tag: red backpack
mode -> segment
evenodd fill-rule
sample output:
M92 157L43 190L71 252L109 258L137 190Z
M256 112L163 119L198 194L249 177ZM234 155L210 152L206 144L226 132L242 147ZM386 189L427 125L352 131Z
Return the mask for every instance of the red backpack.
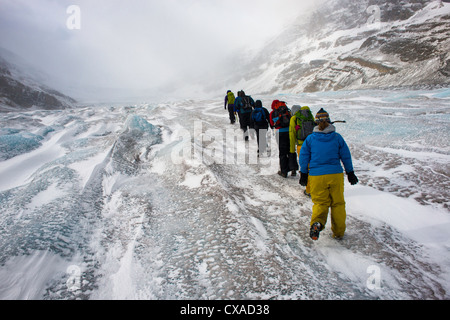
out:
M281 128L289 127L291 116L290 110L288 108L285 102L284 101L274 100L272 103L272 109L274 110L272 113L272 120L275 128L283 127Z

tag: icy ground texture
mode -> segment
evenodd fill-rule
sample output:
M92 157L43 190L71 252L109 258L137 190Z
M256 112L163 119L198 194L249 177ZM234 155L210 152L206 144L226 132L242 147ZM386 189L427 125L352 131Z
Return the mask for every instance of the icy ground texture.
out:
M267 107L274 98L284 99L290 104L309 105L314 113L322 106L331 114L332 120L346 120L347 124L335 124L351 148L360 185L350 186L346 180L347 236L339 242L331 238L328 224L318 242L312 242L308 235L312 203L298 183L298 177L279 178L276 142L269 132L272 154L256 159L256 140L245 143L237 126L230 125L220 97L214 101L189 101L117 107L99 106L61 111L38 111L1 114L0 211L0 299L450 299L449 132L450 90L430 91L363 91L268 97L256 97Z

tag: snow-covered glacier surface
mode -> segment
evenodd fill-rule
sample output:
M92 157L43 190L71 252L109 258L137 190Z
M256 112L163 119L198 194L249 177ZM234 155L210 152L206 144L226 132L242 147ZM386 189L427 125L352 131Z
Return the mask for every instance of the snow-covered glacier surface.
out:
M346 182L347 234L341 242L331 239L328 225L317 242L311 242L308 233L312 204L295 177L278 177L278 154L274 134L268 132L271 154L256 158L256 140L244 141L237 124L230 126L221 96L216 100L188 100L155 104L147 103L126 106L100 105L60 111L36 111L0 114L0 299L450 299L450 169L450 89L415 91L346 91L297 95L253 96L269 108L272 99L283 99L290 105L309 105L314 114L322 107L330 113L332 120L347 120L335 125L351 148L355 171L361 182L353 187Z

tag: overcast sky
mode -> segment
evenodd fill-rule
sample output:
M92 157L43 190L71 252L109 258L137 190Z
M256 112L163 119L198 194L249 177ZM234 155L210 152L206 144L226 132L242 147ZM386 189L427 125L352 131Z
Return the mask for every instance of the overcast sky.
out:
M252 47L261 45L266 39L274 36L303 10L310 7L313 1L297 0L69 0L0 0L0 46L20 55L32 64L40 67L52 77L59 78L61 82L75 84L81 83L90 86L133 88L148 88L186 77L201 77L204 72L224 67L222 62L239 48L245 45ZM67 8L74 4L80 8L80 29L69 29L66 22L75 16L67 13Z

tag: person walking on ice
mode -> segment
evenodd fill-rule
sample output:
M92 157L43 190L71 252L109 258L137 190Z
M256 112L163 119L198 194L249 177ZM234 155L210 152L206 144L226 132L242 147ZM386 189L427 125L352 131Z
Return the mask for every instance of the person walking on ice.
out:
M289 160L290 152L289 154L290 148L289 127L291 116L291 114L289 109L284 101L274 100L272 103L272 110L270 113L270 127L276 130L276 139L278 144L279 154L279 161L280 169L277 174L287 179L288 171L297 171L297 168L291 168Z
M254 107L255 103L251 96L247 96L243 90L238 92L238 96L235 101L235 109L238 113L240 126L243 132L245 141L249 141L249 129L252 129L251 124L250 117Z
M346 230L346 212L344 194L344 176L341 161L344 166L349 181L352 186L359 182L354 172L350 150L342 136L336 132L335 128L331 123L329 115L322 107L315 117L316 124L313 133L309 135L303 143L300 151L299 162L301 174L299 184L306 187L309 179L311 198L313 203L312 214L310 225L310 236L312 240L318 240L320 232L323 230L327 221L329 208L331 208L331 229L333 234L333 238L339 239L343 237Z
M258 158L260 155L264 156L267 151L267 133L270 123L270 115L268 111L262 104L261 100L257 100L255 103L255 107L251 114L250 121L250 126L255 130L257 139L258 149L257 148Z
M311 134L315 126L315 120L308 106L302 107L298 105L294 105L291 109L292 116L290 120L289 131L290 146L290 150L289 157L290 167L295 168L294 165L297 165L296 170L298 170L298 157L300 154L300 150L303 143L307 136ZM310 197L309 185L307 185L304 194Z
M227 109L227 105L228 105L228 109L230 122L232 124L234 124L236 120L235 117L235 105L234 107L235 102L235 98L234 93L230 90L228 90L227 93L226 97L225 95L224 106L225 110Z

